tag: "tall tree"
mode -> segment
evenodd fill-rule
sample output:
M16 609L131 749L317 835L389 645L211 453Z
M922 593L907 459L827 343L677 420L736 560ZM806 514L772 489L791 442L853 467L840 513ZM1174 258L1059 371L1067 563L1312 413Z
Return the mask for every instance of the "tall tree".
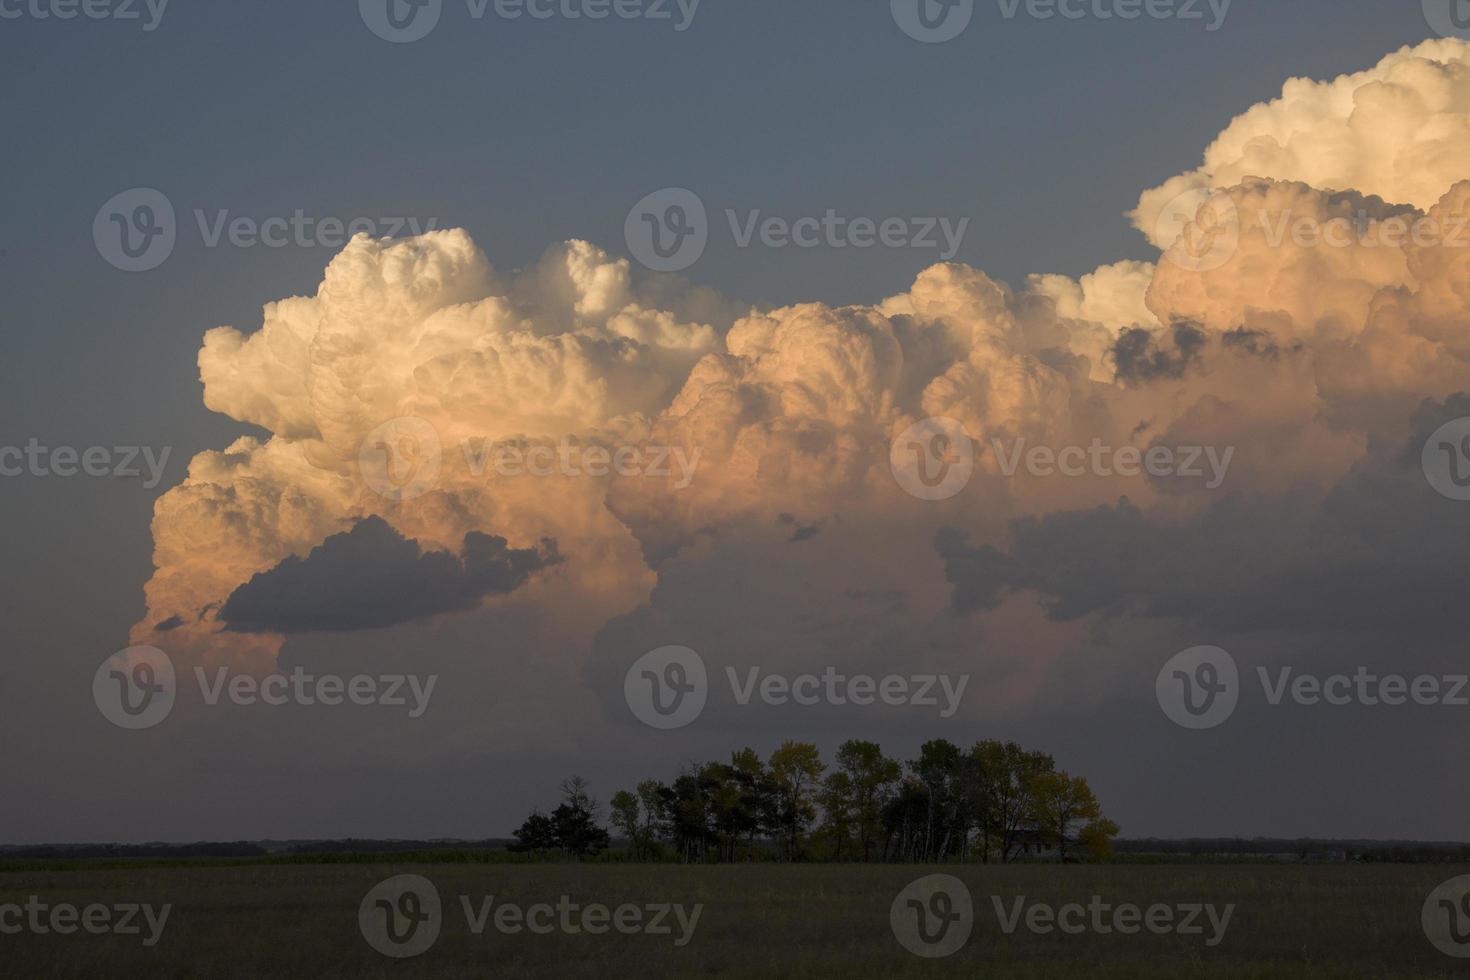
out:
M1055 770L1054 758L1045 753L1028 751L1014 742L987 741L978 744L977 748L991 781L992 830L998 841L1002 862L1008 862L1019 844L1022 832L1032 820L1034 808L1031 797L1032 782L1037 775Z
M834 777L841 777L840 796L848 809L847 820L852 832L856 834L857 851L863 861L871 860L873 848L882 832L884 808L893 796L902 772L898 762L885 756L877 743L850 739L838 747Z
M792 862L799 857L802 835L817 815L812 793L826 768L815 745L787 740L771 754L769 766L776 793L778 822L782 832L785 859Z
M1064 772L1042 772L1032 778L1030 788L1032 815L1043 840L1056 846L1060 857L1066 859L1069 836L1076 825L1085 821L1092 821L1101 817L1101 808L1085 779L1071 776Z

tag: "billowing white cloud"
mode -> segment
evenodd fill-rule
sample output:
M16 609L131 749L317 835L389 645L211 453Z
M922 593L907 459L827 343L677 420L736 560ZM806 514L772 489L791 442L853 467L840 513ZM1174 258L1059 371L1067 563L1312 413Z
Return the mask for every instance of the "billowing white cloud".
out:
M1280 98L1255 106L1238 116L1206 149L1202 166L1145 192L1131 218L1156 246L1166 249L1173 241L1163 239L1158 232L1160 213L1178 197L1202 188L1226 189L1253 177L1303 182L1325 191L1353 191L1426 210L1466 174L1465 161L1470 158L1470 45L1456 39L1437 39L1393 52L1373 68L1322 82L1300 77L1285 82Z
M1282 101L1248 111L1207 152L1205 168L1146 194L1140 215L1178 190L1202 186L1156 263L1116 262L1077 279L1037 274L1017 289L953 262L922 271L908 290L876 304L748 309L663 276L640 281L627 264L582 241L555 246L525 271L498 273L462 230L394 242L357 238L329 264L317 294L269 304L258 331L210 330L199 358L207 406L270 433L194 459L186 482L161 498L154 517L155 570L135 642L164 642L186 659L268 668L281 637L223 632L219 610L247 582L376 516L424 553L461 554L468 534L502 538L517 553L555 540L558 557L506 590L478 590L440 615L452 624L492 615L521 646L482 669L526 692L484 723L507 745L553 711L577 677L606 680L613 646L707 642L735 662L752 643L809 667L853 649L847 618L860 615L867 635L918 638L902 654L955 663L955 649L998 636L1026 646L985 660L1007 705L1038 696L1066 652L1088 642L1081 618L1127 616L1150 579L1124 577L1108 561L1079 561L1067 548L1168 555L1173 542L1235 542L1251 528L1341 527L1319 516L1345 498L1364 510L1404 440L1428 424L1420 409L1470 387L1470 232L1451 232L1470 211L1468 45L1445 40L1396 54L1371 71L1329 83L1289 82ZM919 501L893 479L889 455L896 435L935 415L958 421L977 441L973 479L951 500ZM1202 446L1229 457L1218 484L1094 470L1072 477L1031 472L1017 453L1098 445L1110 451ZM475 451L497 442L520 448L596 445L662 455L666 472L505 476ZM363 451L420 454L439 446L425 492L395 500L362 469ZM949 603L967 555L993 553L1016 563L995 568L996 602ZM1187 616L1197 554L1170 558L1168 615ZM399 417L427 426L407 449L381 432ZM764 625L755 622L779 583L795 605ZM543 674L506 676L505 656L547 660ZM1073 581L1051 567L1094 571L1108 582ZM1070 600L1082 612L1066 621L1047 613ZM1298 535L1294 554L1305 566L1312 543ZM1433 222L1438 235L1394 235ZM770 576L784 559L798 571Z

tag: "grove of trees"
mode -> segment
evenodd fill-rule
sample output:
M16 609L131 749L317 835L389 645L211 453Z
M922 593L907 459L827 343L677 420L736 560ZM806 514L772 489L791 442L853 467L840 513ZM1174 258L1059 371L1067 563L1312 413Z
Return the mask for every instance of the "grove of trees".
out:
M885 755L877 743L859 740L844 741L830 767L813 744L787 740L765 760L749 747L733 753L729 761L689 765L669 783L646 779L634 789L618 791L610 801L610 822L628 844L633 861L727 862L753 859L922 862L1010 861L1032 849L1044 848L1064 860L1110 857L1118 826L1106 818L1085 779L1058 770L1051 755L1025 749L1013 742L980 741L967 750L940 738L922 744L918 758L902 763ZM589 856L608 848L610 835L598 825L600 808L580 778L563 783L564 802L549 815L534 813L516 833L515 849Z

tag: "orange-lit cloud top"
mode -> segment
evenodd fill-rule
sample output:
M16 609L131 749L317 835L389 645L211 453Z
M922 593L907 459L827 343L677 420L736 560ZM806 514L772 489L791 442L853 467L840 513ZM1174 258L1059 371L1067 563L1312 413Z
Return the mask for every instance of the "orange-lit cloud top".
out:
M1039 274L1017 291L964 264L934 265L905 292L874 305L740 310L707 291L637 279L627 262L579 240L551 248L536 266L501 275L462 230L397 241L355 240L331 261L316 295L267 304L262 328L248 336L226 326L207 332L199 359L207 407L271 432L194 458L186 481L159 500L153 523L156 568L133 642L162 644L186 660L268 668L282 637L227 630L226 604L250 581L377 516L401 538L467 566L466 535L501 537L512 555L554 545L557 558L471 599L573 610L587 642L605 622L651 602L666 559L701 562L703 536L799 522L808 535L931 542L946 527L946 561L893 570L918 593L949 589L966 548L1014 551L1020 527L1035 531L1054 515L1127 505L1123 520L1188 527L1229 493L1323 504L1381 447L1408 443L1419 408L1470 386L1470 176L1470 44L1439 40L1391 55L1374 69L1327 83L1291 80L1279 100L1246 111L1208 148L1203 167L1145 193L1133 218L1164 252L1157 264L1118 262L1079 279ZM1227 483L1214 489L1113 474L1064 478L1007 473L1000 446L1209 446L1234 449ZM933 415L956 419L982 444L975 477L963 494L944 502L918 501L896 483L888 463L894 436ZM693 466L690 474L503 476L476 466L475 447L567 444L649 448ZM362 457L386 422L421 419L442 448L426 491L395 499L363 474ZM1068 587L1017 571L1008 586L1045 591ZM760 571L732 566L721 579L731 588ZM1438 233L1400 236L1397 228L1433 220ZM1310 228L1352 231L1330 243L1311 239ZM1168 209L1190 209L1171 225Z

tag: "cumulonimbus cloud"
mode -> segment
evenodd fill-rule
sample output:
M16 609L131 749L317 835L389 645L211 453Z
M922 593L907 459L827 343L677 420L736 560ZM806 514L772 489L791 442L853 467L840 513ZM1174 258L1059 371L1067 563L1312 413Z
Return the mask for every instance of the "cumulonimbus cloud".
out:
M963 264L927 268L907 291L872 305L803 304L752 311L672 280L636 281L628 264L585 242L566 242L520 273L500 274L462 230L397 241L353 240L329 265L317 294L269 304L255 333L221 327L207 332L199 360L206 406L269 432L194 458L186 481L159 500L153 522L156 567L135 641L167 640L188 658L268 666L284 635L304 626L383 627L387 620L341 614L384 587L400 589L393 622L503 602L578 608L594 623L700 623L669 603L710 611L764 570L771 554L802 565L804 615L789 627L834 650L854 608L881 634L887 616L938 636L958 637L955 615L1004 615L1047 662L1045 625L1006 597L1038 596L1060 630L1068 617L1224 615L1311 626L1273 610L1260 582L1288 591L1309 576L1314 534L1332 535L1343 507L1412 506L1402 451L1470 385L1470 234L1390 242L1392 221L1431 221L1448 230L1470 210L1470 44L1440 40L1394 54L1372 70L1326 83L1292 80L1280 99L1242 114L1207 151L1204 167L1146 193L1135 219L1150 229L1156 203L1198 186L1215 193L1161 248L1158 263L1115 262L1079 279L1037 274L1015 289ZM1234 451L1227 481L1215 488L1138 473L1085 473L1071 479L1007 469L1007 446L1089 446L1210 446ZM690 482L657 473L510 477L479 470L461 449L489 441L664 448L699 460ZM943 502L917 501L893 480L888 457L895 435L933 415L956 420L976 438L975 476L963 494ZM377 492L359 466L363 441L388 421L407 417L426 423L442 450L432 487L408 499ZM480 587L467 548L477 535L499 537L502 558L558 543L557 571ZM410 557L361 594L325 559L367 528ZM1200 547L1248 541L1270 535L1265 552L1239 555L1250 582L1189 565ZM1291 234L1295 223L1350 223L1350 239L1330 245ZM1017 660L1019 683L995 685L1016 699L1043 681ZM1195 246L1203 232L1229 246L1206 263ZM864 563L859 541L906 558ZM1419 555L1443 575L1445 555L1395 551L1410 566ZM430 569L434 553L460 563L447 579ZM1166 571L1124 573L1121 555ZM581 658L608 647L589 633ZM640 640L697 643L633 630ZM283 582L296 597L264 601Z

